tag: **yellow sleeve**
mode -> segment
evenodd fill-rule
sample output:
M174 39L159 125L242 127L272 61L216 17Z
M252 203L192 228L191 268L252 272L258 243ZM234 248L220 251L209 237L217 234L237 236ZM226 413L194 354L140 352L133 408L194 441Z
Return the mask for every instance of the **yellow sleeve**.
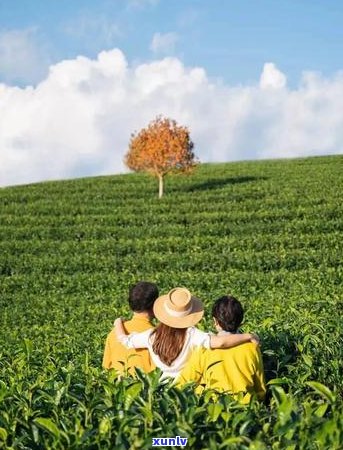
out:
M266 394L266 390L264 372L262 355L259 347L257 347L256 352L255 372L254 377L254 383L255 391L258 397L262 400L264 399Z
M111 335L109 334L106 339L102 365L104 369L110 369L112 365L111 356Z
M200 347L194 350L190 358L181 372L177 379L176 384L180 386L190 382L194 382L198 383L201 381L204 370L203 368L204 364L204 358L202 357L204 349Z

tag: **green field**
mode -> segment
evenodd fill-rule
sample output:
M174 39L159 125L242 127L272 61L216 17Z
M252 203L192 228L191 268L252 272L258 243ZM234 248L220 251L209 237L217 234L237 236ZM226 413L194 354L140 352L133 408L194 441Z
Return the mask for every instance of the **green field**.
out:
M140 174L100 177L38 184L0 189L0 449L126 449L151 448L153 437L188 436L188 449L342 449L343 441L342 377L343 369L342 301L343 297L343 156L331 156L302 159L201 165L192 176L167 178L165 196L158 201L156 180ZM141 279L155 281L163 294L174 286L186 286L209 306L219 296L229 292L242 301L246 311L244 330L257 332L261 339L269 391L267 404L254 403L249 407L240 406L226 396L213 403L209 396L196 397L189 388L182 392L170 386L159 386L157 375L119 381L114 374L101 370L101 363L104 340L115 317L128 314L127 295L129 285ZM199 328L211 328L210 308Z

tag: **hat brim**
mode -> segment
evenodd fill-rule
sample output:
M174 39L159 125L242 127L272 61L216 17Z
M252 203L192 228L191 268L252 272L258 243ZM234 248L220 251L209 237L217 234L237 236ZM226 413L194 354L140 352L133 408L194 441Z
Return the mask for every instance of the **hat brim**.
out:
M201 300L193 296L191 298L191 302L192 308L190 312L186 316L182 317L175 317L169 314L164 307L165 303L168 299L168 295L163 295L155 300L153 307L153 311L156 318L162 323L174 328L187 328L196 325L202 318L204 314L204 309L203 304Z

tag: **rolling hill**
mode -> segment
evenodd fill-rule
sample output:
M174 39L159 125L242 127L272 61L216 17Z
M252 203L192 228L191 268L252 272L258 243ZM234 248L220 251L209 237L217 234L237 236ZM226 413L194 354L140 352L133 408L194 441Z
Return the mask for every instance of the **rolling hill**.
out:
M41 183L0 189L0 448L24 449L63 448L151 448L152 436L188 436L188 448L289 449L339 449L343 438L342 390L343 204L343 155L312 158L201 165L193 175L167 177L165 197L157 199L157 181L143 174L132 174ZM160 388L157 375L121 381L100 368L104 341L115 317L128 314L127 292L130 285L141 279L155 281L163 293L176 286L186 286L209 306L219 296L229 292L241 300L246 310L244 330L257 332L261 338L267 379L270 383L270 399L267 405L252 404L249 409L236 404L227 396L214 403L208 398L197 398L190 389L180 392L171 387ZM210 328L212 324L209 312L199 327Z

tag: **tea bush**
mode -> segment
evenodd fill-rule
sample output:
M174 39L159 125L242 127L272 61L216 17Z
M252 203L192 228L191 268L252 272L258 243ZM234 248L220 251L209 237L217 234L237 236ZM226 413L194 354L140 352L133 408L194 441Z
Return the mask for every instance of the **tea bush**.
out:
M153 437L187 436L187 447L197 449L341 449L343 440L342 368L343 190L343 156L332 156L302 159L202 165L192 177L169 177L164 198L157 200L155 181L144 175L134 174L71 180L0 189L0 449L128 449L151 448ZM141 279L155 281L163 293L175 286L185 285L209 307L217 297L229 292L243 301L246 313L243 329L260 334L268 385L268 401L264 404L239 405L226 395L213 400L211 393L196 397L191 386L181 391L169 385L161 386L158 373L120 380L114 374L100 369L104 340L115 317L128 314L127 295L129 285ZM199 326L204 329L212 328L209 311Z

